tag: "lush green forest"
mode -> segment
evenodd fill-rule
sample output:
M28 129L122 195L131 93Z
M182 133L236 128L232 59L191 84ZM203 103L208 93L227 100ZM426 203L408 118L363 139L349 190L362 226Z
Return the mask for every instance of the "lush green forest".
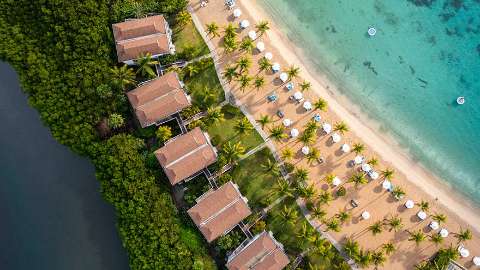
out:
M112 68L116 65L116 57L110 25L123 19L153 12L167 14L171 18L186 7L186 0L2 0L0 4L0 59L9 62L18 72L22 87L29 96L29 103L39 111L43 123L49 127L55 139L79 154L89 157L95 165L104 198L115 206L118 219L118 229L129 256L131 269L210 269L215 267L202 242L182 223L170 196L168 187L157 181L156 172L147 166L145 144L126 123L123 129L113 128L101 136L102 123L114 123L112 127L121 126L125 118L127 123L131 117L124 91L124 82Z

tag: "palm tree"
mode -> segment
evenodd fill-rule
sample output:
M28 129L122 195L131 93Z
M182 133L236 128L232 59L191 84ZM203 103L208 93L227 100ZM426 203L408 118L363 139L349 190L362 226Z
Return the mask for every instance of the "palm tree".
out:
M349 131L349 129L346 123L342 121L335 123L334 127L334 131L336 131L342 134L344 134L344 133Z
M284 207L280 213L280 216L283 220L285 222L292 225L293 226L298 218L298 212L292 207L287 207L285 204Z
M465 242L472 239L472 232L468 229L464 229L466 230L461 229L459 233L455 233L455 236L458 240L459 245L460 243Z
M398 200L402 199L405 195L406 194L404 190L399 186L395 186L393 190L392 191L392 196Z
M209 88L205 86L204 89L203 94L203 98L202 96L201 100L205 106L209 107L217 103L218 96L216 92Z
M238 79L238 80L240 83L240 91L241 89L243 93L245 90L250 84L253 78L247 75L241 75Z
M316 138L314 133L306 131L305 130L302 134L297 140L302 143L306 145L312 145L315 141Z
M392 169L388 168L382 171L381 172L383 177L386 178L390 179L393 178L395 171Z
M421 262L416 265L415 266L415 270L432 270L431 266L429 262L430 261L423 261Z
M125 90L126 86L135 84L135 74L133 70L126 65L122 65L121 67L115 66L110 70L112 79L114 83L115 84L119 86L123 90Z
M391 242L387 242L382 245L382 249L384 250L386 255L389 255L393 253L396 249L395 245Z
M311 199L315 196L316 192L315 187L311 185L309 185L305 187L301 186L298 188L299 196L302 198L307 199Z
M324 210L318 205L316 206L314 206L311 210L311 216L314 218L322 220L326 215L327 214L325 210Z
M217 37L221 36L220 35L218 31L219 31L219 26L214 22L213 22L209 24L206 24L206 31L207 35L211 36L212 38Z
M360 250L360 252L358 256L357 263L360 267L365 268L369 266L372 262L372 253L369 251Z
M296 233L297 238L304 242L309 242L315 239L315 233L314 229L310 226L308 225L306 221L304 221L301 228L299 232Z
M264 86L265 82L265 79L264 78L260 76L256 76L254 80L254 85L257 90L257 91Z
M369 231L370 230L374 236L381 233L383 229L383 223L380 221L378 221L368 227Z
M225 70L222 75L227 81L229 83L237 76L236 67L232 66L228 66L230 67L226 67Z
M282 126L274 126L269 129L270 134L269 138L273 138L274 140L279 141L288 137L288 136L284 131L284 127Z
M175 21L177 26L183 27L191 20L191 16L189 12L185 10L178 12L175 17Z
M248 70L251 66L252 63L250 58L246 56L243 56L245 57L241 57L238 61L237 59L236 65L237 63L237 68L239 68L240 72L240 73L247 72L248 72Z
M262 129L264 129L266 125L271 123L272 121L271 117L268 115L262 115L259 117L261 118L256 121L261 125Z
M350 182L354 183L355 187L356 188L357 188L361 185L369 183L368 182L368 181L364 174L360 173L355 173L357 174L352 175L349 180L348 182Z
M286 148L282 150L281 157L282 159L287 161L292 159L294 155L293 151L289 148Z
M447 218L447 216L445 214L437 213L436 214L432 216L432 219L438 222L439 224L444 223L446 222Z
M381 251L376 251L371 254L371 260L376 269L378 269L378 267L383 265L385 263L386 259L384 254L383 251L379 250Z
M402 219L397 216L394 216L389 219L386 219L386 221L385 226L386 224L389 228L390 233L392 230L396 232L398 232L403 226Z
M341 228L339 220L335 218L332 218L332 219L326 222L325 224L327 227L326 231L330 231L340 232Z
M356 261L360 253L360 248L358 242L350 238L347 238L345 243L343 247L344 252L348 255L347 256L355 260Z
M297 168L294 173L294 176L298 183L299 182L305 182L307 181L309 177L309 171L303 168Z
M245 51L249 53L253 53L252 52L255 46L254 42L248 37L244 38L240 44L240 48Z
M281 196L291 197L295 196L293 194L293 190L288 182L282 179L278 179L277 181L277 185L273 188L272 193L273 194L277 193L277 194Z
M231 23L230 23L224 28L225 38L234 37L238 36L237 35L237 32L236 32L238 28Z
M323 191L319 194L318 198L318 202L321 204L329 204L329 202L333 200L333 198L332 194L327 191Z
M309 90L311 87L311 83L307 81L302 81L304 82L300 83L300 87L302 92Z
M288 76L288 80L291 80L299 76L300 70L299 68L292 65L292 66L289 67L287 71L286 71Z
M329 184L331 185L336 176L333 174L329 174L325 176L324 181Z
M362 153L365 149L365 146L361 143L355 143L354 145L353 143L352 151L357 154L357 155Z
M193 64L189 64L184 68L185 72L185 78L190 78L192 77L199 72L198 66L192 63Z
M315 134L318 128L318 125L316 121L312 120L310 120L310 122L309 120L305 126L305 130L304 132Z
M154 77L157 75L156 74L153 68L152 70L152 65L156 65L159 62L153 59L151 54L149 53L148 53L144 55L141 55L139 59L135 61L138 68L136 74L141 73L139 74L143 77Z
M410 236L408 239L408 241L414 241L418 247L421 242L425 241L426 237L424 233L421 231L419 230L415 232L409 232Z
M370 158L367 162L367 164L371 165L372 166L376 166L378 163L378 159L375 157Z
M236 165L241 156L245 153L245 149L241 144L241 142L233 143L229 141L223 145L221 153L223 157L224 157L227 164L231 164Z
M345 211L341 211L335 215L336 219L337 217L338 219L342 224L346 222L351 219L351 214L349 212Z
M264 20L265 21L260 21L260 22L256 24L256 28L257 32L261 33L258 35L261 36L267 31L270 29L269 24L269 22Z
M236 39L234 35L233 37L225 37L223 41L223 45L226 53L228 54L232 53L238 48L238 44Z
M324 111L328 110L327 109L328 104L327 101L321 98L320 98L314 103L314 108L317 110Z
M262 164L261 166L266 172L270 172L271 173L275 176L276 176L280 175L280 171L278 165L269 158L268 158L266 163Z
M437 233L432 234L434 235L430 235L430 241L436 245L437 246L442 243L443 243L444 238L439 234Z
M244 135L252 131L254 128L251 124L246 117L241 118L243 119L237 120L237 121L234 127L238 134L243 135Z
M272 65L271 61L266 58L262 57L263 58L260 58L258 62L259 66L259 72L265 71L271 69Z
M207 125L213 125L223 121L224 119L224 115L221 111L221 107L211 107L207 109L207 114L205 118L205 123L206 121Z
M430 206L428 201L426 201L422 200L418 205L422 211L427 212L429 211Z
M309 150L311 151L306 155L308 163L310 164L316 161L320 158L320 152L317 148L313 147Z

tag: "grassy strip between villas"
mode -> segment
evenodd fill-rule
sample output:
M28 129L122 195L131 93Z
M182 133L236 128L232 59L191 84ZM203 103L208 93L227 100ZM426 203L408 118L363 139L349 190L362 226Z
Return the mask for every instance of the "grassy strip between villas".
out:
M172 36L174 44L176 48L177 53L182 54L186 54L193 58L208 54L209 52L208 46L205 43L191 20L190 20L183 26L178 26L173 27L172 32L173 32Z

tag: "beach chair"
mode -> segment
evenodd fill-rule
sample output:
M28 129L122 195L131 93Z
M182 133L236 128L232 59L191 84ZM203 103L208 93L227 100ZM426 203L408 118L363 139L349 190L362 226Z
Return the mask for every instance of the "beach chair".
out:
M350 202L351 206L354 208L358 207L359 205L359 203L355 200L352 199Z
M267 100L270 102L275 102L278 98L275 92L272 92L271 94L267 96Z
M293 90L294 89L294 85L293 82L290 82L286 84L285 88L289 91Z
M283 118L285 115L283 111L282 110L278 110L277 113L276 113L279 118Z

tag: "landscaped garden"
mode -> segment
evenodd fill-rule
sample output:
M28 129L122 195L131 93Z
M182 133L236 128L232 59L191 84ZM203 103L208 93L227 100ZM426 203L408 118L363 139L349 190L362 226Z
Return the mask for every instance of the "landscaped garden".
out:
M209 52L208 46L205 43L191 20L186 20L184 23L175 25L172 30L173 34L173 42L176 48L178 54L186 56L190 59L208 54Z

